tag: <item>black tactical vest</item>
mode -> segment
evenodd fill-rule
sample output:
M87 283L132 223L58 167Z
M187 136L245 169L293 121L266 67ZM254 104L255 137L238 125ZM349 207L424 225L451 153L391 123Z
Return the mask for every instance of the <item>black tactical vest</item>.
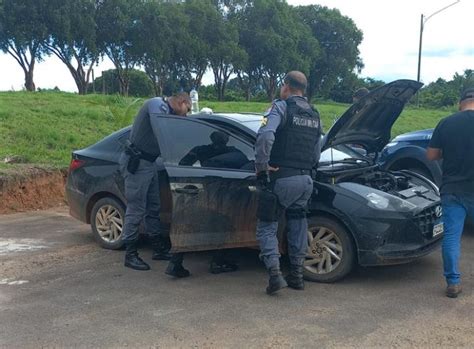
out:
M280 124L275 135L275 139L270 156L269 164L273 167L285 167L289 168L310 170L320 160L316 158L315 149L317 144L320 140L321 130L319 113L312 108L305 98L297 96L293 96L286 100L287 106L286 119L284 123Z

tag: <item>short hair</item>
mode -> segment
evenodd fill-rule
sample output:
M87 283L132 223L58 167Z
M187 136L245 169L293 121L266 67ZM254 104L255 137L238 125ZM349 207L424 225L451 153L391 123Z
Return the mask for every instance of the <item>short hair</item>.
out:
M186 102L190 104L192 103L191 99L188 93L184 92L180 92L173 95L172 98L176 99L179 102Z
M460 98L460 102L462 102L466 100L471 99L474 101L474 87L470 87L465 89L464 90L461 94Z
M355 98L360 99L368 94L369 94L370 91L366 88L364 87L358 89L354 92L352 97Z
M287 73L283 80L285 84L287 84L292 92L297 91L299 91L305 93L307 86L307 79L305 75L301 72L299 71L292 71L288 73Z

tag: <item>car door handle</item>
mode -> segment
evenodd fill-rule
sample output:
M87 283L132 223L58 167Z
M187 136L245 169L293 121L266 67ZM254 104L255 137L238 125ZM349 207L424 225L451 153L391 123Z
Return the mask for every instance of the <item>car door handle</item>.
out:
M195 186L191 185L187 185L187 186L180 188L175 188L176 193L191 195L197 195L199 192L199 188Z

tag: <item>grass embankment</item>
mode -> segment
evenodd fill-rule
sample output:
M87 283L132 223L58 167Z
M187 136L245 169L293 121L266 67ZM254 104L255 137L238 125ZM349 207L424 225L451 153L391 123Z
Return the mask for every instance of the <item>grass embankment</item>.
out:
M83 96L67 93L52 93L0 92L0 171L4 172L12 169L12 165L3 164L3 160L7 157L16 156L20 162L53 167L65 167L69 164L71 151L82 148L96 142L105 136L131 123L136 112L144 100L114 96L91 95ZM439 120L451 111L416 109L407 108L397 122L393 130L393 136L413 130L434 127ZM214 111L231 112L264 112L268 107L269 103L225 102L214 102L200 101L200 107L211 107ZM333 103L319 103L318 108L321 114L326 131L335 119L347 109L348 105Z

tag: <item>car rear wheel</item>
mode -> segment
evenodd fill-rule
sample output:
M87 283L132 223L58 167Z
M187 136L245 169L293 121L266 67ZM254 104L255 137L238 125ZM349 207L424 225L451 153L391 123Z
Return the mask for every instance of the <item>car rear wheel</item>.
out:
M96 240L103 248L116 250L123 247L123 243L121 238L125 213L124 205L114 198L109 197L107 198L103 198L97 201L92 210L91 215L91 221L92 231Z
M340 223L333 219L325 217L310 217L308 220L308 250L306 259L304 265L304 277L308 280L317 282L330 283L341 279L347 275L353 268L356 262L355 246L349 232Z

